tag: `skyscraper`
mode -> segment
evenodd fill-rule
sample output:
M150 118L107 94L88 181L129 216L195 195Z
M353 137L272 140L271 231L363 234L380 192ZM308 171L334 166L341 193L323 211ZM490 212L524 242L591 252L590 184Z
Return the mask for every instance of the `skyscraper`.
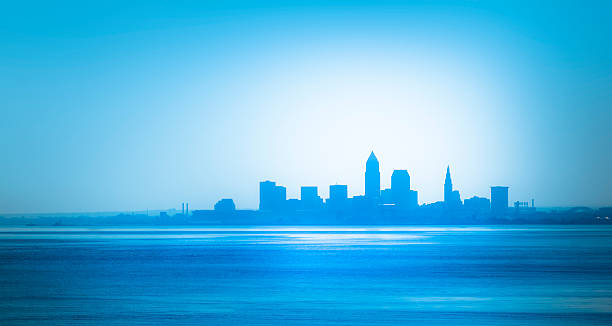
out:
M391 183L392 196L394 204L404 205L408 204L410 193L410 176L407 170L394 170L393 174L392 172Z
M302 205L302 208L307 209L320 209L322 205L322 201L318 194L318 188L315 186L301 186L300 200Z
M286 187L282 186L275 186L273 189L273 205L272 209L277 211L285 209L286 199Z
M451 177L450 172L450 168L448 165L447 168L444 186L444 202L447 204L451 202L453 189Z
M346 201L348 197L347 185L330 185L329 189L330 197L329 199L333 201Z
M260 198L259 209L269 211L280 210L284 208L286 200L286 187L276 185L276 183L272 181L264 181L260 183Z
M500 217L505 216L508 206L508 187L502 186L492 186L491 189L491 212L493 216Z
M276 183L272 181L261 181L260 184L260 189L259 196L260 194L259 206L259 210L272 210L274 205L274 190Z
M380 178L379 163L376 157L372 151L366 163L365 182L365 195L366 199L376 199L376 200L380 198Z
M333 211L337 211L346 208L348 201L348 196L347 185L330 185L329 190L329 194L330 196L326 203L328 208Z
M457 208L462 205L459 191L453 189L452 181L451 178L449 165L447 168L444 186L444 204L446 208L450 208L452 209Z
M305 201L316 199L318 196L318 188L315 186L302 186L301 189L300 196L300 200Z

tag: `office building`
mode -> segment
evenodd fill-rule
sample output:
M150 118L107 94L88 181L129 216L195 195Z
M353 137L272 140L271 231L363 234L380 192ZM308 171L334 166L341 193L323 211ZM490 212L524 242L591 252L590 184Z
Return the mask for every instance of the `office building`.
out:
M259 203L259 210L264 210L268 211L273 209L274 203L274 188L276 187L276 183L272 181L261 181L260 184L260 189L259 196L260 194Z
M318 195L318 188L315 186L301 186L300 199L302 204L302 208L308 210L320 209L322 206L322 199Z
M409 206L410 198L410 176L406 170L395 170L392 174L391 180L392 200L394 204L405 206Z
M276 185L276 183L272 181L261 181L260 184L260 198L259 209L265 211L276 211L281 210L285 207L286 197L286 187Z
M330 185L329 189L330 197L329 199L333 201L346 201L348 197L347 185Z
M507 214L508 204L508 187L502 186L492 186L491 189L491 211L492 215L498 217L502 217Z
M365 195L366 199L371 200L378 200L380 197L380 179L379 162L378 160L372 151L366 163L365 182Z

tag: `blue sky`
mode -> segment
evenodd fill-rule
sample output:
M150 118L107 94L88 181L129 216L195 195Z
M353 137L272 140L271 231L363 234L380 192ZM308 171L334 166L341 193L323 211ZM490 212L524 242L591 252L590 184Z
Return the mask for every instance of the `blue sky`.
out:
M450 164L455 186L465 199L474 195L489 197L490 185L510 185L510 200L535 200L539 206L612 205L612 41L612 6L607 2L458 2L434 1L330 2L150 1L137 2L107 1L99 3L25 1L3 4L0 13L0 152L0 213L14 213L165 209L189 201L192 208L209 208L220 198L234 198L239 208L257 208L259 180L271 179L287 186L290 198L299 196L299 185L316 185L326 197L329 184L348 184L350 194L363 194L365 161L373 149L381 162L382 187L389 187L392 169L408 169L421 204L441 200L446 165Z

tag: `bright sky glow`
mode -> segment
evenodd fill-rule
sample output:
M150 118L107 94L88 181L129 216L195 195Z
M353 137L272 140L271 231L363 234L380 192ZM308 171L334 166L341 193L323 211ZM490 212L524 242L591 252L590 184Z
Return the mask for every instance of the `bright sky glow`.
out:
M392 169L407 169L421 204L441 200L446 165L450 165L454 185L464 199L475 195L489 197L490 185L510 185L510 201L535 199L537 206L612 205L612 47L609 42L611 6L605 2L591 4L480 2L458 4L454 1L352 3L330 6L315 1L291 5L269 2L150 2L129 5L113 1L94 4L74 2L8 3L0 13L0 150L0 213L119 211L172 208L188 201L192 209L209 209L219 198L233 198L239 208L257 208L259 180L271 179L287 187L289 197L298 197L300 185L317 185L325 198L330 184L348 184L350 195L363 194L365 162L372 149L381 162L381 185L389 188Z

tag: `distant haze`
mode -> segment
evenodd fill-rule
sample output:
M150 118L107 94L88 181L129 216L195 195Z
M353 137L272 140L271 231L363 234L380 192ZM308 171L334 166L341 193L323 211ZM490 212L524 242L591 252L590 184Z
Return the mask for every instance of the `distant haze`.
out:
M329 6L317 3L285 5L274 2L182 2L152 1L127 6L122 2L52 2L4 4L0 16L0 213L111 211L179 208L181 202L189 202L190 209L209 209L219 198L234 198L238 209L258 207L258 182L269 179L287 187L288 198L299 196L300 185L319 186L319 194L327 198L329 184L348 184L349 195L364 193L365 160L373 149L380 162L382 187L389 187L392 169L407 169L421 204L442 200L445 169L450 165L454 186L464 199L475 195L489 197L492 184L510 186L510 201L535 199L536 206L612 206L612 80L611 5L605 2L573 5L553 2L548 5L502 2L413 1L406 5L395 2L344 2Z

